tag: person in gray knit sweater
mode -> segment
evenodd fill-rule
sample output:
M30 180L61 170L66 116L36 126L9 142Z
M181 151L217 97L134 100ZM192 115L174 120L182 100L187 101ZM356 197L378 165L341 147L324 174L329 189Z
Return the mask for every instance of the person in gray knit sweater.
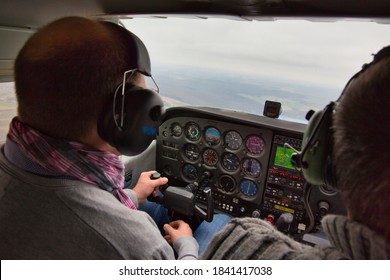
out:
M373 62L363 66L363 70L356 74L347 85L338 101L335 109L332 113L333 147L331 154L333 161L332 167L335 185L341 193L347 209L348 216L330 215L325 216L322 221L322 226L332 246L327 247L311 246L302 244L279 232L270 224L259 219L249 218L235 218L216 235L202 256L203 259L390 259L390 221L389 217L390 209L390 154L389 150L390 136L390 46L384 48L375 55Z

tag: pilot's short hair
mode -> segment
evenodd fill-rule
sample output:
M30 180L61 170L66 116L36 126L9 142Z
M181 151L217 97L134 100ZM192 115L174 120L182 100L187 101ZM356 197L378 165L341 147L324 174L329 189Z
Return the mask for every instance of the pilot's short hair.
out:
M345 91L335 112L333 121L334 131L334 163L337 174L337 184L345 200L351 218L381 233L390 241L390 224L385 221L390 212L390 155L389 151L390 137L390 57L382 60L369 68L355 79Z
M21 120L51 136L73 140L78 140L91 130L96 125L98 117L105 103L112 97L116 87L120 84L123 74L127 69L130 58L127 53L125 45L118 36L103 24L97 21L78 17L67 17L53 22L45 26L32 35L18 54L15 64L15 85L18 104L18 113Z

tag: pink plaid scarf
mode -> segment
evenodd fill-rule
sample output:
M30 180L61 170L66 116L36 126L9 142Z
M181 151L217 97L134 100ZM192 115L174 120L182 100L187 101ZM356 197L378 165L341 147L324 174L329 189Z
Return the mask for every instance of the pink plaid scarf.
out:
M117 155L111 153L102 151L89 147L77 142L56 139L43 134L14 118L11 123L8 137L17 144L21 151L26 157L35 162L45 169L60 175L69 176L82 181L96 185L103 189L113 193L121 203L132 209L137 208L123 189L124 175L124 165Z

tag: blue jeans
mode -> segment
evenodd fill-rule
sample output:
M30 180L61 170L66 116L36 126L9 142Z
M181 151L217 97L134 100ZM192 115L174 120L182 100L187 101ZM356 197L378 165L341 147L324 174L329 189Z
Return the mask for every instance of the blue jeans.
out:
M219 231L231 220L230 216L223 214L214 214L213 222L209 222L203 221L194 232L194 237L197 241L199 245L199 255L201 255L207 247L214 235ZM162 234L164 235L163 225L169 223L168 212L166 208L161 205L157 203L151 202L148 200L137 209L148 213L156 223Z
M199 255L201 255L207 247L211 240L231 219L231 217L227 215L223 214L214 214L213 220L214 221L210 222L203 221L195 231L194 233L194 237L197 241L199 245Z
M157 225L163 236L164 232L163 228L164 224L166 224L170 222L169 220L168 211L165 207L160 204L146 200L143 204L138 207L138 210L144 211L144 212L148 213L155 222Z

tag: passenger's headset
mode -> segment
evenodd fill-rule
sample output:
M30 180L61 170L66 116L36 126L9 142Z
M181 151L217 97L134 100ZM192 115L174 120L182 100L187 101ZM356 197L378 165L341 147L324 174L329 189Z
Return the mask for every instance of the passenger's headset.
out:
M356 79L359 76L371 66L386 58L390 57L390 46L388 46L379 51L376 55L374 55L373 61L368 64L363 65L362 69L351 78L346 85L337 101L332 101L322 110L315 112L311 110L306 117L309 121L305 132L304 133L301 152L294 153L291 157L292 164L297 168L302 169L303 175L307 182L314 185L326 185L335 189L337 189L336 178L332 156L333 144L333 135L332 122L334 111L337 110L337 105L346 90Z
M131 76L134 72L138 72L153 79L151 73L151 66L148 52L142 41L134 34L114 23L108 22L101 22L113 31L120 33L122 38L125 39L128 51L131 53L130 69L124 73L123 81L117 87L113 93L113 96L105 107L100 115L98 122L98 132L99 136L124 155L135 155L144 151L156 137L158 130L160 116L163 112L163 102L158 93L152 90L139 87L127 82L128 75Z

